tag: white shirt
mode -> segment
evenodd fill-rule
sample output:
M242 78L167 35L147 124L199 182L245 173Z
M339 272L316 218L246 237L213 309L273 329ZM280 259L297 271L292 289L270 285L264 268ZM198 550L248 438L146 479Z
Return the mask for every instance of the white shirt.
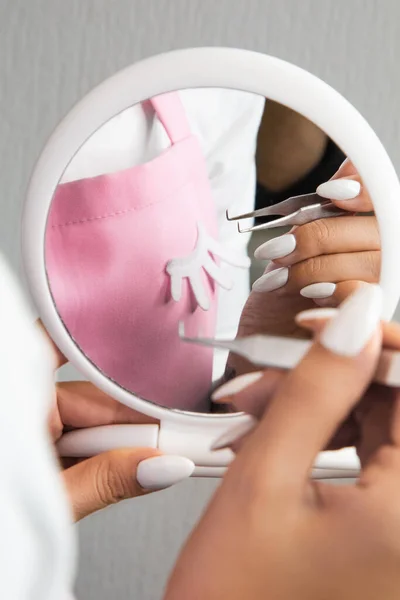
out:
M1 300L0 323L0 379L1 383L0 404L0 451L2 458L0 465L0 530L1 598L12 600L72 600L71 591L75 574L75 533L71 526L70 506L61 482L59 469L49 437L47 422L54 391L53 372L54 360L47 345L32 321L30 313L19 289L0 254L0 280Z

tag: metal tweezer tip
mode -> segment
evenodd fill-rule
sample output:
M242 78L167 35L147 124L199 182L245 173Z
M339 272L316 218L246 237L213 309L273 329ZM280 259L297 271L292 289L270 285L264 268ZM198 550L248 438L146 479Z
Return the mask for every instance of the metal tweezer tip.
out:
M240 223L238 223L237 228L239 233L245 233L253 231L254 227L241 228Z
M230 216L229 213L229 209L227 209L226 212L226 219L229 221L237 221L243 219L255 217L256 211L254 211L247 213L239 215L234 216Z

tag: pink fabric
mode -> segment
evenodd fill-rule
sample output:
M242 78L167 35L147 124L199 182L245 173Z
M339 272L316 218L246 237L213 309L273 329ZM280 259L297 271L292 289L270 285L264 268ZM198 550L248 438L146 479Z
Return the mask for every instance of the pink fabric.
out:
M183 320L187 334L215 335L217 296L214 284L203 271L203 282L211 299L210 310L204 311L195 303L188 281L184 279L182 297L178 303L170 295L170 279L165 269L169 260L191 254L196 246L198 222L202 223L211 237L217 237L217 220L204 160L198 141L190 132L178 94L172 93L152 99L151 104L171 140L171 146L152 161L118 172L62 184L58 188L50 210L46 236L46 264L51 290L59 313L70 334L89 359L107 375L123 387L144 398L169 407L200 411L208 410L208 395L212 372L212 350L182 343L178 336L178 323Z

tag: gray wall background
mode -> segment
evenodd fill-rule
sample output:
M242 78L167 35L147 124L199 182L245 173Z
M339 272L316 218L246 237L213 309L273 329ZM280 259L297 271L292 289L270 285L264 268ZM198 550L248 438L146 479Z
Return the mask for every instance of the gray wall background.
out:
M400 92L399 60L400 56L400 2L394 0L164 0L0 0L0 246L15 267L19 265L19 218L28 179L34 163L46 139L63 115L92 87L124 66L150 55L180 47L207 45L237 46L272 54L298 64L324 79L345 95L367 118L386 146L396 166L400 170L399 120ZM155 600L160 598L163 585L179 548L215 486L214 481L190 481L171 490L109 509L86 520L79 528L81 548L77 595L82 600L128 599Z

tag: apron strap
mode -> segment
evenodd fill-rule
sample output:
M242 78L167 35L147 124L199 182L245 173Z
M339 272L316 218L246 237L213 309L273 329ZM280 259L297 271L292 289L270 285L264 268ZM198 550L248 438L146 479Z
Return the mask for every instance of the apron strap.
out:
M171 92L156 96L150 99L150 103L152 107L170 139L172 145L190 136L191 132L184 108L178 92Z

